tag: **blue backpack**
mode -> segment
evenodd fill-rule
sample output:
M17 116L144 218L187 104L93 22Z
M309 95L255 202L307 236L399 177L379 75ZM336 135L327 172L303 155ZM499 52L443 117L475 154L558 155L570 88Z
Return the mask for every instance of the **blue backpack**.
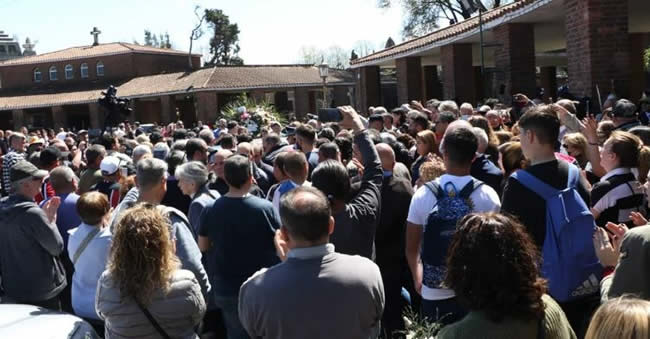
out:
M448 248L452 238L456 230L458 221L471 212L474 208L473 204L470 199L470 195L484 183L475 179L473 179L459 191L456 188L451 182L446 183L444 189L435 181L428 182L424 185L433 193L436 198L436 203L427 217L423 233L423 240L421 252L421 257L423 265L423 284L430 288L442 288L442 282L444 279L446 271L446 260Z
M550 295L559 302L564 302L599 293L599 284L602 273L602 268L596 255L592 240L593 233L596 227L593 216L576 189L580 175L578 168L570 164L567 189L557 190L524 170L517 171L510 176L543 198L546 202L546 230L544 244L542 250L542 276L548 280Z

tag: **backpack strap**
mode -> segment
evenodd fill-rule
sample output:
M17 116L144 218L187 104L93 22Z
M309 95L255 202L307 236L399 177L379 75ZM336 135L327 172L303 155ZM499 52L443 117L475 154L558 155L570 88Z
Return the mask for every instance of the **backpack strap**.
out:
M567 187L570 188L577 188L579 181L580 175L580 171L576 166L569 164L568 169L568 180Z
M434 195L435 196L437 201L438 201L444 197L445 192L443 192L443 191L438 183L434 181L431 181L424 184Z
M540 195L545 201L552 197L558 194L558 190L547 184L531 174L526 171L522 169L514 172L510 177L514 179L527 188Z
M484 184L482 181L472 178L461 190L458 194L459 198L465 199L469 198L472 193Z
M90 242L100 231L99 227L97 227L90 232L89 232L83 240L78 248L75 252L73 256L72 261L73 265L76 264L76 263L83 252L86 249Z

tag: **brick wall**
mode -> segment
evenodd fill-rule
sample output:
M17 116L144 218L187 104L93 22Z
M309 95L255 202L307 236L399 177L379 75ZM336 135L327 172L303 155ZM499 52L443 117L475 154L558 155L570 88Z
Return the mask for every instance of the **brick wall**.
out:
M476 102L476 97L474 79L474 70L472 64L472 44L449 44L441 47L441 58L443 70L443 87L445 99L455 99L461 102Z
M75 60L24 65L19 65L0 67L0 76L2 80L2 90L11 89L46 89L64 86L72 86L92 83L96 81L110 82L133 78L139 76L157 74L164 72L175 72L188 70L188 60L186 55L169 55L132 53ZM96 67L98 60L104 63L104 77L97 77ZM65 68L68 64L72 65L74 74L73 79L65 79ZM49 69L52 65L57 67L57 81L50 81ZM41 83L33 82L33 72L37 67L41 72ZM88 78L81 78L81 66L85 62L88 66ZM193 57L195 68L199 67L200 61L199 57Z
M600 0L565 0L567 53L570 91L576 96L592 96L593 109L597 106L596 85L600 88L601 95L605 98L612 89L610 83L614 83L616 93L620 96L629 96L628 80L630 75L629 68L628 29L628 1Z
M357 106L357 110L364 112L371 106L377 106L381 105L381 94L380 71L378 66L369 66L365 67L362 67L357 70L357 101L356 99Z
M647 80L648 74L643 63L643 51L648 48L650 48L650 33L630 33L629 36L630 70L629 89L631 98L634 102L641 97L641 93L646 89L650 88L650 84Z
M398 102L400 104L407 103L413 100L421 101L423 98L423 88L422 83L423 79L421 63L421 57L407 57L405 58L400 58L395 61L396 63L397 84Z
M497 26L493 31L495 40L500 46L495 49L495 62L496 66L499 71L496 76L498 86L505 85L505 91L502 100L509 103L513 94L520 93L526 94L529 98L533 98L536 93L535 45L534 34L534 28L532 24L514 23L516 24L505 24Z

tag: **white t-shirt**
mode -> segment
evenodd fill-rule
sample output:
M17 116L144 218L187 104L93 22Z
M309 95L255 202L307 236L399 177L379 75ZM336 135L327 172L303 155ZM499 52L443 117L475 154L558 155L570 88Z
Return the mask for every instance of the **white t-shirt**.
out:
M436 203L436 198L429 188L425 186L421 186L413 195L409 209L408 218L408 222L422 227L426 222L428 216ZM487 184L483 184L469 196L474 206L473 212L499 212L501 205L497 192ZM445 174L435 180L442 189L447 185L450 181L458 193L469 183L472 178L470 175L461 177ZM455 296L453 290L445 289L435 289L422 285L422 297L427 300L441 300L451 298Z

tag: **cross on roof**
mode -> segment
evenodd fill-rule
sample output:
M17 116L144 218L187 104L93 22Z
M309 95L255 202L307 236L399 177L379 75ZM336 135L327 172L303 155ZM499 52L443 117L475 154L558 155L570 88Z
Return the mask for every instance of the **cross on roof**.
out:
M99 31L97 27L93 27L93 31L90 32L90 34L94 36L94 41L93 46L95 46L99 45L98 37L101 32L102 31Z

